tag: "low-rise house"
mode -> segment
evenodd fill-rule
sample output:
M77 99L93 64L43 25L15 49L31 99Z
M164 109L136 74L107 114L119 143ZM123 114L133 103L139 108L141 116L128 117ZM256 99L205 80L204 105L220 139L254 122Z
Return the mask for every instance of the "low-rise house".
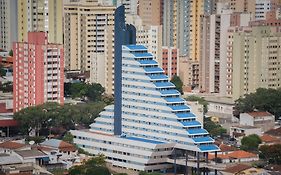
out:
M262 141L262 145L270 145L277 144L281 144L281 139L274 136L268 135L269 134L264 134L260 137Z
M8 141L0 143L0 153L9 154L10 154L14 151L26 150L30 150L31 148L30 146L25 144L13 141Z
M242 138L245 136L250 136L248 135L256 134L260 136L262 135L262 132L260 127L249 126L243 125L238 125L230 127L230 136L237 139Z
M13 151L15 152L11 154L14 155L15 155L19 157L23 163L33 163L39 165L44 165L49 163L49 156L41 151L32 149L33 150L27 150Z
M259 160L259 158L257 154L255 154L241 150L237 150L227 154L218 154L217 156L218 160L216 161L223 163L233 163L250 162ZM215 158L215 154L211 153L209 153L209 158L210 160L214 160Z
M40 148L39 146L38 149L45 153L49 155L51 164L58 163L63 163L67 165L67 169L68 168L72 166L74 162L79 161L76 159L79 159L78 155L78 151L75 146L71 144L61 140L55 139L49 139L51 140L47 140L40 144Z
M252 126L256 127L260 127L263 133L269 130L274 128L275 124L275 116L268 112L261 112L255 111L253 112L245 113L241 113L240 116L240 125Z
M228 168L223 171L222 172L223 175L264 175L269 174L265 171L267 170L252 167L248 165L240 164L238 164L234 166Z

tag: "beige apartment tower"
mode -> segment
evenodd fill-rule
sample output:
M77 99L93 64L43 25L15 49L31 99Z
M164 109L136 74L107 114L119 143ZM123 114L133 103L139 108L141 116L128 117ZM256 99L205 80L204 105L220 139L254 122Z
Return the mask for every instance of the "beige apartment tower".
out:
M102 6L98 4L98 1L81 0L73 2L67 0L64 5L64 37L65 59L65 68L68 70L78 70L87 71L92 69L94 57L96 58L104 55L105 49L105 27L114 25L114 15L115 7L111 6Z
M27 41L27 36L28 32L32 32L36 31L41 32L48 32L48 43L54 43L63 44L63 15L62 17L63 9L63 0L35 0L37 1L31 0L18 0L18 41L23 42Z
M272 88L276 89L281 87L281 72L280 68L281 56L281 33L277 31L276 27L263 26L253 27L252 32L235 32L233 35L233 82L232 86L233 98L236 99L248 93L254 92L258 88Z
M162 1L164 0L143 0L139 1L139 16L141 17L143 25L148 26L157 25L161 25L161 19L162 5Z

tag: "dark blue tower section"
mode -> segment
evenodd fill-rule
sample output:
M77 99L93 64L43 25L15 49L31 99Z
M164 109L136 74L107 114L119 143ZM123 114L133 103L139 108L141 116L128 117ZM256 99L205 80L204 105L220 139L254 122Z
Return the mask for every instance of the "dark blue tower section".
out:
M122 45L136 44L136 30L134 26L133 25L129 25L125 23L125 9L124 4L116 9L115 13L114 34L114 73L115 71L114 82L115 86L114 87L114 135L121 135L122 133Z

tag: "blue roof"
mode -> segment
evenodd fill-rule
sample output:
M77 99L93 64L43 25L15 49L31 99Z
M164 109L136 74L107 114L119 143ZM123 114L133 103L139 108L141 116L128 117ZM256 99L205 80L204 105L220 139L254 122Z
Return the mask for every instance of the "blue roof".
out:
M214 144L209 144L207 145L200 145L198 146L201 151L218 151L221 149L217 148L219 147Z
M158 65L158 63L154 60L138 60L139 63L143 65Z
M181 122L181 124L183 124L185 126L196 126L200 125L201 127L201 123L195 120L193 121Z
M164 99L168 102L184 102L184 99L183 99L179 97L168 97Z
M147 50L147 48L145 46L141 45L124 45L131 50Z
M208 134L208 132L204 129L200 128L198 129L188 129L187 131L188 133L193 135L194 134Z
M177 117L182 118L195 118L196 116L194 114L190 112L185 112L187 113L176 113Z
M158 67L144 67L144 70L147 72L163 72L163 69Z
M168 79L168 76L164 75L165 74L161 74L159 75L148 75L150 78L154 80L159 79L164 79L164 80Z
M155 144L164 144L164 142L157 141L148 139L133 137L123 137L130 140L131 140L143 142Z
M179 95L180 94L179 91L176 90L176 89L172 89L170 90L158 91L163 95L175 95L173 94Z
M213 142L214 141L211 137L207 136L206 137L202 137L192 138L193 139L195 143L204 142Z
M157 87L175 87L175 85L173 83L169 82L156 82L153 84Z
M135 57L140 58L153 58L153 55L150 53L132 53Z
M168 105L171 109L176 110L189 110L190 108L188 106L184 105L175 105L177 106Z

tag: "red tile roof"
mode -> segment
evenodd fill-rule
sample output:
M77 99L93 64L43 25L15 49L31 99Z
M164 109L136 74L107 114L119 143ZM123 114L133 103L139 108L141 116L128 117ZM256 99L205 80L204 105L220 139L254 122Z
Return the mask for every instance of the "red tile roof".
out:
M266 134L275 136L280 137L281 135L281 127L280 127L276 129L272 129L266 132Z
M224 172L232 173L235 174L245 170L251 168L251 166L243 164L237 164L237 165L230 167L224 170Z
M222 143L219 147L221 151L222 152L226 152L235 151L238 149L236 148L235 147L223 144Z
M272 114L268 112L263 112L255 111L253 112L252 112L247 113L253 117L259 117L268 116L272 116Z
M59 150L64 152L71 151L69 152L75 151L76 151L76 150L75 146L71 144L64 141L61 141L60 145L59 146Z
M249 158L254 158L259 156L256 154L255 154L241 150L236 150L238 151L234 151L230 153L224 155L220 154L217 155L218 158L224 159L228 159L232 158L236 159ZM209 154L209 159L211 160L215 158L215 155L213 154Z
M15 142L11 141L7 141L7 142L0 143L0 148L13 149L11 150L22 148L26 146L25 144Z
M281 140L276 137L266 134L264 134L264 135L260 137L262 141L262 142L269 143L280 142Z

